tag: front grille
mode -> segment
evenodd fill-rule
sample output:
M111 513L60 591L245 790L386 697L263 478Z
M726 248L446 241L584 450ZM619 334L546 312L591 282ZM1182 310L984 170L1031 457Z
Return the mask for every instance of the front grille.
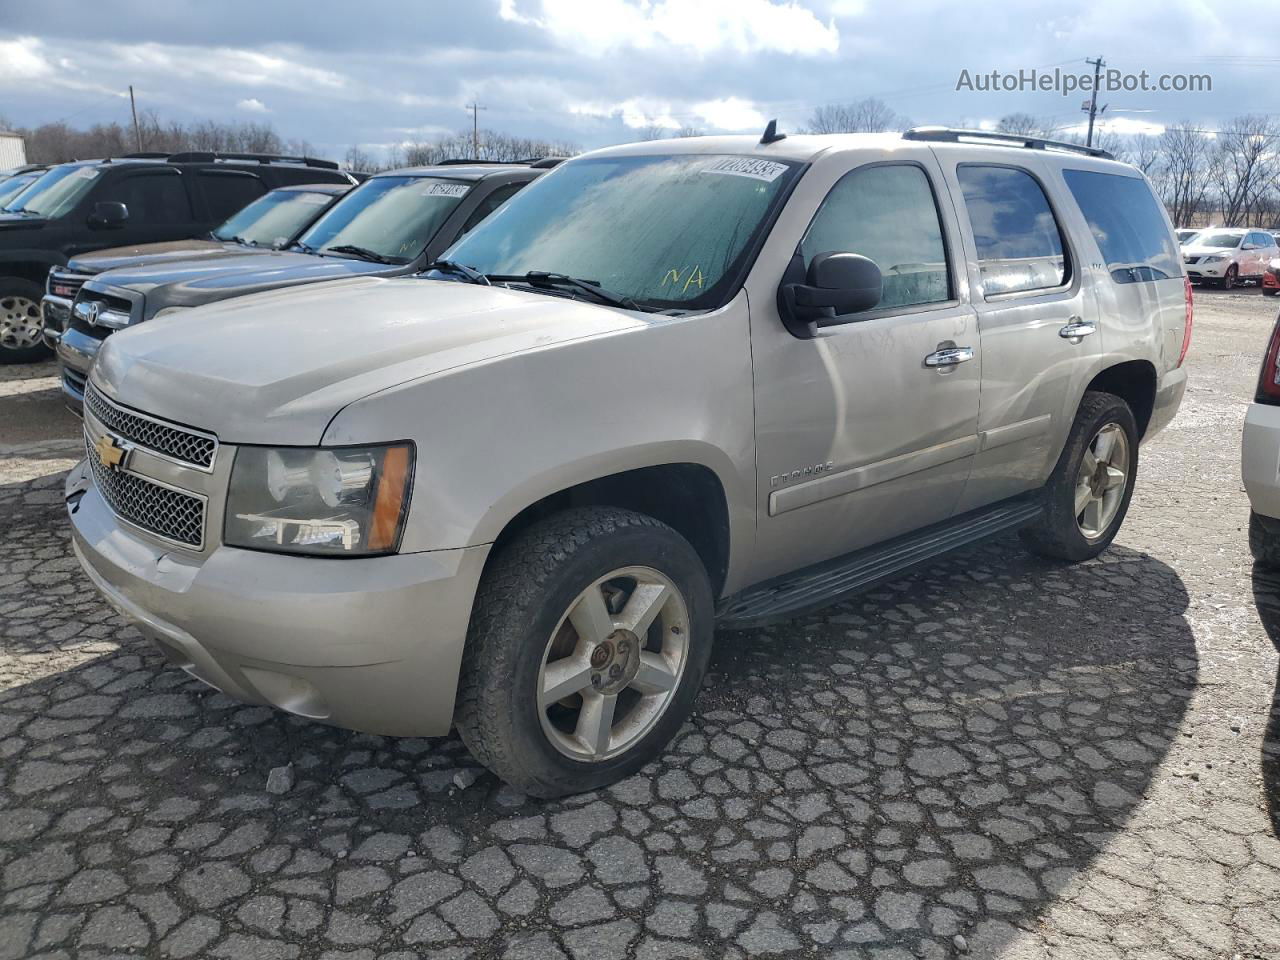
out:
M53 271L48 275L46 291L50 295L64 298L68 300L74 300L81 287L90 277L86 275L68 273Z
M90 384L85 392L85 406L95 417L123 439L150 451L205 470L212 468L218 445L215 437L160 422L151 418L127 411L102 397Z
M86 377L82 374L67 366L63 366L62 370L64 385L70 389L76 395L81 396L85 393L86 387Z
M86 430L85 438L87 459L93 473L96 487L104 500L114 513L128 522L162 538L196 549L203 547L204 503L200 498L160 485L135 474L103 466Z

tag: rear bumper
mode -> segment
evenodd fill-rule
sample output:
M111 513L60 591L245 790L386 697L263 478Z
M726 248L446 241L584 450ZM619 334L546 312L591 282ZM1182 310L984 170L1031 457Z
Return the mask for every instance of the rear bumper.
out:
M1252 403L1247 410L1241 446L1241 466L1243 480L1253 511L1265 517L1280 519L1280 406Z
M74 549L79 562L101 595L160 649L171 663L237 700L274 706L293 714L360 731L392 736L433 736L448 733L472 602L488 550L487 546L350 560L291 556L221 547L194 561L134 534L116 519L87 478L83 462L71 471L67 482Z
M1186 389L1187 378L1185 366L1166 372L1162 377L1155 396L1151 418L1143 437L1143 444L1152 439L1171 422L1178 410Z

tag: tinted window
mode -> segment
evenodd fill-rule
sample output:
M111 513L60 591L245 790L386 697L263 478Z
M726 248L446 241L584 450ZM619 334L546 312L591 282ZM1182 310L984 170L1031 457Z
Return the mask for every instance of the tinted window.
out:
M1051 288L1064 284L1067 274L1062 235L1042 188L1029 173L1015 168L971 165L961 165L957 172L975 239L985 295Z
M232 172L202 171L197 176L209 210L210 219L223 220L263 195L266 191L262 182L258 177L248 173Z
M736 290L739 270L778 198L795 174L795 164L755 157L703 154L655 154L636 156L605 156L571 160L526 187L495 215L456 243L445 255L485 273L510 274L544 271L590 280L649 306L700 308L718 305Z
M927 176L921 168L910 165L867 167L847 174L829 192L800 245L806 269L815 255L832 252L857 253L874 261L883 273L883 292L879 307L897 307L945 301L950 298L947 262L939 215Z
M108 181L92 196L94 201L120 201L128 207L130 223L156 224L190 222L193 218L188 197L180 175L176 173L139 174L120 177Z
M102 174L96 166L63 165L54 167L10 200L4 209L10 212L24 212L49 218L59 217L71 211Z
M1142 179L1098 172L1068 169L1063 171L1064 179L1086 219L1114 281L1124 283L1165 279L1182 275L1180 255L1156 200L1146 182Z
M526 184L522 182L500 187L491 192L477 207L468 218L459 234L465 234L475 227L520 190Z

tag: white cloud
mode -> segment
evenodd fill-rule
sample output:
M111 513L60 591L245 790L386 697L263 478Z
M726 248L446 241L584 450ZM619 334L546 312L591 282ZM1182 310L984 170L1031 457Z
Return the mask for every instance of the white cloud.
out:
M270 51L219 47L202 48L154 43L106 45L103 54L108 60L114 59L116 71L142 70L162 76L182 75L201 78L221 85L269 86L302 91L335 90L346 86L346 77L332 71L306 65L291 50L275 48Z
M500 0L499 13L503 20L541 28L566 47L597 57L620 48L677 48L704 57L720 51L750 53L766 51L793 54L832 54L839 48L839 32L833 21L824 24L809 10L790 0L700 0L696 3L683 3L676 0L524 0Z
M729 97L695 103L692 107L693 111L700 116L705 123L714 128L725 130L737 130L763 128L767 118L750 102L737 97Z
M245 112L258 113L266 113L270 112L266 105L259 98L247 98L238 101L236 105L237 109Z
M1142 134L1157 136L1164 132L1166 126L1160 123L1128 117L1117 117L1103 119L1095 122L1095 131L1103 131L1120 135L1131 135ZM1065 128L1068 132L1083 135L1087 132L1088 124L1086 120Z
M31 37L19 37L9 41L0 41L0 80L22 81L44 79L53 74L54 69L43 53L43 44L39 39Z
M572 103L567 108L574 114L597 117L618 117L628 128L635 129L658 127L674 131L683 127L706 127L716 131L734 131L763 128L767 119L752 102L736 97L730 97L689 103L674 103L670 101L641 98L631 98L618 102L590 102Z

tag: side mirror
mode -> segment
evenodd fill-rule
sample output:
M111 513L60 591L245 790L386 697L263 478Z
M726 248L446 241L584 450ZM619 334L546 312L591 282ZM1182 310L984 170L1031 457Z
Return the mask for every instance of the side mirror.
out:
M871 309L881 302L882 294L882 274L875 262L860 254L829 252L815 256L809 266L804 283L784 283L779 292L779 306L789 330L799 336L814 336L818 325L825 321Z
M127 205L119 201L99 201L95 205L89 219L89 226L96 228L114 228L122 226L128 219L129 215Z

